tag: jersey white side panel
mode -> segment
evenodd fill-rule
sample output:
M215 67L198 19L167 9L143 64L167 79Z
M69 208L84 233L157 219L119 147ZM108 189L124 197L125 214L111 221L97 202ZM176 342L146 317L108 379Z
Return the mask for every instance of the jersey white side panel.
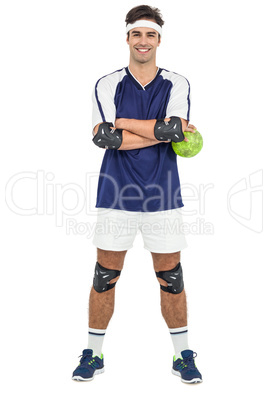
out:
M190 120L190 87L189 83L186 78L178 74L171 72L163 70L161 73L164 79L167 79L172 82L173 86L171 92L169 102L167 108L166 117L176 116L184 119L188 121Z
M114 98L116 90L118 84L123 78L127 74L124 68L121 70L117 71L102 78L98 81L93 91L92 98L93 107L92 112L92 129L98 124L104 122L111 122L114 124L116 117L116 110L114 102Z

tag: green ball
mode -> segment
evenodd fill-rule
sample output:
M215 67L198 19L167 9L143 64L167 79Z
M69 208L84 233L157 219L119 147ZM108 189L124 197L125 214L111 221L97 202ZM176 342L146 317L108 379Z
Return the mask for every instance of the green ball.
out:
M201 135L198 131L193 132L195 133L189 132L184 132L185 137L189 140L188 142L184 141L176 143L174 142L171 143L173 149L176 154L182 157L186 157L189 158L194 156L198 154L201 150L203 146L203 139Z

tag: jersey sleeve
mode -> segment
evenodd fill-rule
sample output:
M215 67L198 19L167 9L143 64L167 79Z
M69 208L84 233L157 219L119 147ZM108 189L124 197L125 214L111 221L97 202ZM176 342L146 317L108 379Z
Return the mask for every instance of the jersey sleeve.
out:
M114 96L115 92L114 88L110 83L108 77L104 77L97 82L93 91L92 96L92 102L93 106L92 113L92 130L98 124L104 122L111 122L114 124L116 116L116 108L114 102Z
M170 97L168 104L166 113L166 117L176 116L184 119L188 121L190 120L190 85L187 79L179 75L175 75L172 78L173 88L172 86Z

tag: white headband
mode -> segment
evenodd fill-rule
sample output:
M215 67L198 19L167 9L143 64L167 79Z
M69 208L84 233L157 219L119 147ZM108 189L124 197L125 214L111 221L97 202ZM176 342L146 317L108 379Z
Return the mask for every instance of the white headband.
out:
M141 27L150 28L154 29L155 30L161 35L162 35L162 29L159 25L154 22L146 20L138 20L132 24L128 24L126 28L126 33L127 33L131 30L135 28Z

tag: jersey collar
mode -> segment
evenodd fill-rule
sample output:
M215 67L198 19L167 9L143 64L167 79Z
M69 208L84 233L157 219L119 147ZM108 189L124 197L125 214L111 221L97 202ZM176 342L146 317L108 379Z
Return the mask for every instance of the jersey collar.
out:
M127 74L136 87L140 90L144 90L145 91L149 89L154 83L157 78L160 74L162 70L161 68L158 68L157 72L154 78L154 79L144 86L137 80L131 72L127 66L125 69Z

